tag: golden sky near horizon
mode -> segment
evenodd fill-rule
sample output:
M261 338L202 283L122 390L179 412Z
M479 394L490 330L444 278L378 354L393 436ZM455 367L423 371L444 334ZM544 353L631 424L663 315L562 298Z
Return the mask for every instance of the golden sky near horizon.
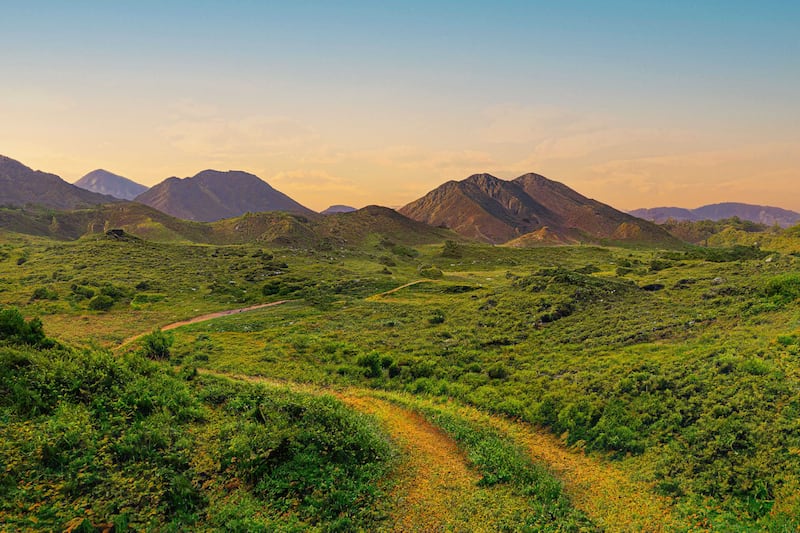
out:
M546 3L409 3L401 9L356 2L288 6L271 3L239 5L143 2L134 6L92 4L66 7L54 2L33 2L41 9L14 6L3 15L10 23L0 42L9 53L0 58L5 80L0 86L0 153L73 182L99 167L151 186L170 176L187 177L207 168L250 171L310 208L320 210L332 204L401 206L443 183L484 171L506 179L534 171L620 209L663 206L692 207L729 200L800 210L800 69L798 62L800 9L788 2L776 2L768 9L733 1L723 10L678 2L673 6L614 1L603 7L552 6Z

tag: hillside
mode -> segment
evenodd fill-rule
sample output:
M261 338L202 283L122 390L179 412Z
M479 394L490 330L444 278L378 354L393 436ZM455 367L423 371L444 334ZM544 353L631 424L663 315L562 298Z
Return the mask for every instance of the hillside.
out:
M4 156L0 156L0 205L11 206L23 206L31 204L57 209L71 209L116 201L116 198L91 192L66 182L57 175L34 170L15 160Z
M57 211L40 208L0 208L0 228L17 233L71 240L88 235L103 233L111 229L121 229L140 238L157 242L190 242L204 244L229 244L260 243L294 247L343 246L359 245L371 236L378 235L402 245L428 244L464 238L446 229L431 227L403 216L393 210L377 206L369 206L356 211L309 218L279 211L252 213L212 222L194 222L173 217L146 205L134 202L119 202L94 208L69 211Z
M137 196L144 192L149 188L126 178L102 169L97 169L87 174L74 183L74 185L83 189L101 194L109 195L122 200L132 200Z
M315 213L298 203L254 175L239 171L227 171L205 170L190 178L169 178L136 197L136 201L150 206L175 217L189 220L209 222L239 216L249 212L282 211L308 216Z
M680 221L684 220L693 221L710 220L714 221L736 217L743 220L764 224L769 226L776 225L783 227L789 227L800 223L800 213L776 207L730 202L721 203L702 206L694 209L688 209L676 207L667 207L647 208L632 210L629 214L660 224L672 219Z
M467 237L494 244L505 243L546 228L546 238L541 235L514 242L516 246L554 242L567 243L609 241L677 244L676 240L661 228L583 196L566 186L536 174L526 174L511 181L506 181L487 174L476 174L460 182L450 181L400 209L401 213L411 218L431 225L446 227Z

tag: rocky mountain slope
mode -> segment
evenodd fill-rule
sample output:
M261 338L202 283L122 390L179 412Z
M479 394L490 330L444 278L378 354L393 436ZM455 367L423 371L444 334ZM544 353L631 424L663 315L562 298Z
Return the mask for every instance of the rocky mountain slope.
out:
M467 237L499 245L516 239L513 245L522 246L538 244L613 241L641 242L666 244L678 241L653 223L642 220L586 197L564 185L531 172L508 182L488 174L477 174L460 181L450 181L400 209L401 213L411 218L431 225L445 227Z
M57 175L34 170L15 160L4 156L0 156L0 205L13 206L22 206L32 204L57 209L71 209L117 201L113 197L91 192L66 182Z
M142 194L136 197L135 201L145 204L177 218L196 221L212 221L239 216L249 212L281 211L304 215L314 215L315 213L274 188L253 174L239 171L224 172L213 170L205 170L192 177L183 179L172 177L154 186Z

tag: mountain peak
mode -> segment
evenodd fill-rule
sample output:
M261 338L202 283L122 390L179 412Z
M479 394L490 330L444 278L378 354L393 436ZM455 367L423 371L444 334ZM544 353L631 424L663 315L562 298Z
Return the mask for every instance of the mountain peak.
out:
M597 241L604 240L628 240L644 242L674 242L664 230L652 224L616 210L604 204L587 198L563 184L534 173L527 173L509 182L485 173L472 175L460 182L448 182L400 209L400 213L430 225L447 227L465 236L496 244L504 243L533 232L539 233L516 243Z
M247 172L236 170L221 171L212 169L206 169L191 177L185 178L169 178L137 197L136 201L143 203L175 217L198 221L212 221L239 216L247 212L282 211L309 216L315 213L275 189L256 175Z
M103 169L97 169L84 176L74 183L74 185L89 191L112 196L119 199L128 200L132 200L137 196L147 190L147 187L133 181L124 177Z
M73 209L79 207L84 207L116 201L117 199L110 196L94 193L68 183L57 175L39 171L35 171L20 162L5 156L0 155L0 204L23 206L29 204L35 204L56 209Z

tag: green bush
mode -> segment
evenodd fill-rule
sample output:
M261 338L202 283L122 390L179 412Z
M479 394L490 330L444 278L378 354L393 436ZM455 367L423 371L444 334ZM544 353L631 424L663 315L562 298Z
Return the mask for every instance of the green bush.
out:
M443 277L443 273L442 270L434 266L428 265L422 265L418 268L418 272L421 276L432 279L438 279Z
M0 309L0 340L13 344L24 344L42 347L50 347L54 345L54 341L47 338L44 333L42 323L39 318L34 318L26 322L19 310L15 308L7 308L5 309Z
M439 310L434 310L432 314L428 319L428 322L433 325L445 323L445 315L443 311Z
M366 377L371 378L381 377L382 373L382 359L379 353L373 351L358 358L357 363L360 366L365 368L364 372Z
M170 349L174 341L173 336L158 329L142 337L143 354L150 359L159 360L169 359L170 355Z
M88 306L89 309L99 311L107 311L113 306L115 302L113 298L104 294L101 294L94 297L89 301Z
M462 257L463 253L461 246L456 241L449 240L445 241L441 254L443 258L452 258L456 259Z
M778 303L785 304L793 301L800 297L800 274L789 273L774 277L767 282L764 291L765 295L773 299Z
M31 297L31 300L58 300L58 293L54 290L48 287L39 287L35 289Z

